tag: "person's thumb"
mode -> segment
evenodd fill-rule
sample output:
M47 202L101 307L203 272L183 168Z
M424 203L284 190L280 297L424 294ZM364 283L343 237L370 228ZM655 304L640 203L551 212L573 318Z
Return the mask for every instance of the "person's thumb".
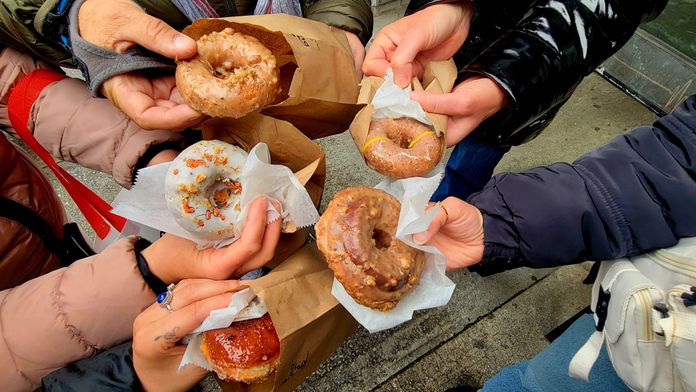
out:
M124 27L121 35L124 39L138 44L143 47L166 57L173 59L182 58L184 59L193 56L197 51L197 44L193 39L179 32L170 26L165 22L148 14L141 10L134 10L132 15L130 15L130 23Z
M431 113L435 113L449 115L449 116L458 114L457 101L456 96L452 93L433 93L422 91L415 91L411 93L411 98L420 104L424 111Z
M413 241L417 244L422 245L428 242L434 235L438 233L441 227L446 223L447 219L447 214L442 208L438 207L438 211L428 228L427 231L421 233L417 233L413 235Z
M405 87L410 84L416 70L416 66L414 65L414 61L419 53L425 49L426 42L426 38L420 29L408 29L405 33L401 40L398 44L391 58L391 66L394 72L394 82L401 87Z

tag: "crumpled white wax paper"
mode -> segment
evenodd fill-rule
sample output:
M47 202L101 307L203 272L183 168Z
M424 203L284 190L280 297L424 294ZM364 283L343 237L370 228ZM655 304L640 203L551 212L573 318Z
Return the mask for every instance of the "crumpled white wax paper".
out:
M435 126L417 101L411 99L410 95L413 90L410 85L404 88L399 87L394 81L393 72L390 67L385 74L384 81L375 93L371 103L373 110L372 118L376 119L387 118L392 118L409 117L431 127L436 133L438 137L442 135L442 130Z
M291 221L299 228L311 226L318 220L319 215L309 195L303 185L299 182L290 169L284 166L270 164L270 153L265 143L259 143L250 152L239 177L243 188L240 199L241 213L236 215L234 237L216 241L209 241L198 238L195 234L182 228L168 209L166 204L164 183L170 163L164 163L140 170L134 186L129 190L122 190L113 201L114 213L135 222L194 241L202 248L211 246L220 247L228 245L238 239L243 229L244 220L248 212L248 207L256 197L264 195L270 199L280 202L282 209L281 216L285 219ZM269 204L267 221L271 222L279 218L278 212Z
M442 306L448 303L456 285L445 275L446 265L445 257L434 247L416 244L412 238L413 234L426 231L440 207L436 207L425 213L430 198L439 184L442 176L442 167L435 174L424 178L419 177L399 180L384 180L374 188L382 189L398 199L401 203L400 215L396 233L397 238L411 247L424 251L426 255L424 267L420 277L419 284L402 298L394 308L386 312L375 310L359 304L352 299L338 280L334 279L332 290L332 294L351 314L356 320L371 333L389 329L410 320L413 316L414 311Z
M242 321L261 317L268 312L265 304L248 288L234 294L228 307L211 311L209 316L203 321L201 325L189 334L185 339L187 342L187 347L183 357L179 365L178 370L182 369L186 365L192 364L210 371L213 370L206 359L200 347L202 341L201 333L211 330L229 327L234 322Z

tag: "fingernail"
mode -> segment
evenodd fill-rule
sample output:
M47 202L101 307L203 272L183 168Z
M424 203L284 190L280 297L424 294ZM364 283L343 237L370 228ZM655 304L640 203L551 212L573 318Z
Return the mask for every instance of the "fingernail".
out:
M423 233L417 233L412 236L413 240L417 245L421 245L425 244L426 241L427 243L426 235Z
M276 212L281 213L281 209L282 209L280 202L279 202L276 200L267 199L268 201L268 205L272 207Z
M179 49L189 49L193 43L195 43L191 38L183 34L178 34L174 39L173 43L176 48Z

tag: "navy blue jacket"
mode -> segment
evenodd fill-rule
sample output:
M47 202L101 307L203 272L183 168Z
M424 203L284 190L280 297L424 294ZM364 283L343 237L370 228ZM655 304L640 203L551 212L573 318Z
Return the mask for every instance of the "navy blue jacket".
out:
M608 144L581 157L572 164L558 163L517 174L507 173L494 176L482 191L471 196L468 201L480 209L483 213L485 250L483 261L470 269L485 275L520 266L549 267L589 260L604 260L633 255L652 249L672 246L682 237L696 236L696 96L690 96L675 112L656 121L653 125L639 128L618 137Z

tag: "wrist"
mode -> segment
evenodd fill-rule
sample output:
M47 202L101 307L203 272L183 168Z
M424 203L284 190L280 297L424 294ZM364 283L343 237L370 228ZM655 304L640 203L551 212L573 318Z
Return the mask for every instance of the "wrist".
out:
M137 266L145 282L156 295L167 290L167 284L157 275L151 269L147 259L143 252L147 254L146 250L151 244L148 240L141 238L134 243L134 250Z
M176 263L167 254L165 247L162 245L161 240L158 240L140 252L147 262L150 273L165 284L177 283L180 280L181 274L175 271Z

